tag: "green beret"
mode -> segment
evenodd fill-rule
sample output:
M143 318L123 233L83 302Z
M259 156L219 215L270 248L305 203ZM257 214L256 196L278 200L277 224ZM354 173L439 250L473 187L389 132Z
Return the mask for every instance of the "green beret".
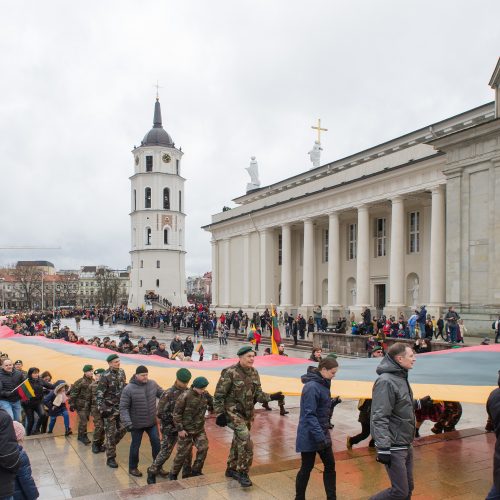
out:
M106 358L107 363L108 362L109 363L114 360L119 358L120 357L116 354L112 354L110 355Z
M253 352L253 347L251 346L243 346L237 351L237 355L240 356L244 355L249 352Z
M208 386L209 382L208 381L205 377L201 376L194 379L192 386L199 389L202 389Z
M105 369L101 368L97 368L99 369L94 370L94 373L95 375L104 373L105 371Z
M82 371L83 369L83 373L84 372L92 371L93 370L93 366L89 364L85 365L84 364Z
M336 353L332 352L333 353L329 353L326 357L326 358L337 359L337 357L338 357Z
M188 369L184 368L180 368L176 373L176 378L180 381L186 383L188 383L192 377L191 373Z
M376 351L381 351L382 349L382 347L381 346L377 346L372 349L372 353Z

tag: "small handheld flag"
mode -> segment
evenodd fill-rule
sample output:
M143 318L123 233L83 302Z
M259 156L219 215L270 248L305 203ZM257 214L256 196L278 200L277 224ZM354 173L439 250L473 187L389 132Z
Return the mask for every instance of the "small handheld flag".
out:
M12 392L16 391L20 397L23 402L29 400L35 396L35 393L33 388L28 379L25 380L25 381L15 388Z

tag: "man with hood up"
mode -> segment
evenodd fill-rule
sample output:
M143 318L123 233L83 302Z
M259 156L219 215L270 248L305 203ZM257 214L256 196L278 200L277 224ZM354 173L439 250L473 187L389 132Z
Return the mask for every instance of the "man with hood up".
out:
M377 451L377 461L385 465L391 482L391 487L371 497L371 500L400 499L410 498L414 487L413 476L413 452L412 445L415 435L415 410L432 403L430 396L426 396L419 400L414 400L412 391L408 381L408 371L413 368L416 358L413 349L403 342L397 342L391 346L377 369L378 378L373 386L371 416L371 431Z

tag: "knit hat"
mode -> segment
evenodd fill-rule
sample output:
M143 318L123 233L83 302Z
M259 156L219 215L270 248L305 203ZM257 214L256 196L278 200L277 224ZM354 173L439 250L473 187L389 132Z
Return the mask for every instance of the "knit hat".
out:
M202 389L208 386L209 382L208 381L205 377L201 376L194 379L192 386L199 389Z
M242 356L249 352L253 352L253 350L252 346L242 346L237 352L237 356Z
M108 362L109 363L116 359L117 359L120 357L116 354L112 354L110 355L106 358L107 363Z
M82 371L84 372L93 371L93 366L89 364L85 364L87 365L84 365Z
M99 369L94 370L94 373L95 375L104 373L105 371L105 369L101 368L97 368Z
M191 373L188 369L184 368L180 368L176 373L176 378L180 381L186 383L188 383L192 377Z
M146 366L142 365L141 365L137 367L135 373L138 374L148 373L148 370Z
M13 421L13 425L16 437L16 439L18 442L24 439L26 433L24 427L21 423L17 421Z

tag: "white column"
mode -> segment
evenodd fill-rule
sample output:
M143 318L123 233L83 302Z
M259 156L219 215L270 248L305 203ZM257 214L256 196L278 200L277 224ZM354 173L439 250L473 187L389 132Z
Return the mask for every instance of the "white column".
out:
M441 306L445 304L445 270L446 260L445 237L445 226L446 222L445 217L445 193L442 186L438 186L432 189L431 230L430 253L430 305Z
M334 306L338 307L340 304L340 276L341 272L340 265L340 240L339 217L339 213L330 213L329 218L328 245L328 306Z
M224 298L223 305L227 307L231 304L230 285L230 240L229 238L224 240L223 239L224 247L223 257L224 261L224 287L222 291L222 295Z
M247 308L250 304L250 233L243 234L243 267L242 272L243 302L243 306Z
M390 285L390 293L389 306L403 306L405 303L404 286L405 279L404 272L404 262L406 235L405 232L405 216L404 201L402 197L397 196L392 199L391 230L390 257L390 266L389 273Z
M212 283L211 283L212 307L216 307L219 301L218 290L218 286L219 278L218 274L219 270L218 265L218 244L217 240L211 240L212 262Z
M312 219L306 219L304 222L304 240L303 263L303 302L302 306L314 306L314 278L315 274L314 257L314 228Z
M281 276L281 308L286 308L292 306L292 256L291 233L291 228L290 224L284 224L282 227L282 243Z
M271 263L272 256L270 255L269 248L271 244L272 233L270 229L267 228L260 231L260 304L261 307L269 307L270 302L273 298L269 296L269 284L273 278L270 274L272 262Z
M356 279L357 297L357 306L366 306L370 304L369 281L369 247L370 249L369 214L368 208L365 204L358 208L357 237L357 275Z

